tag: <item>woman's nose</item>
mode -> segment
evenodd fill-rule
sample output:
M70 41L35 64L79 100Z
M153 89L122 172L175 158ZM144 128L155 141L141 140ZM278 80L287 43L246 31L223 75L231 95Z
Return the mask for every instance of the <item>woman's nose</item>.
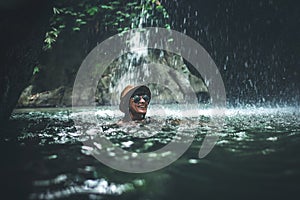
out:
M147 102L142 98L144 97L141 97L139 102Z

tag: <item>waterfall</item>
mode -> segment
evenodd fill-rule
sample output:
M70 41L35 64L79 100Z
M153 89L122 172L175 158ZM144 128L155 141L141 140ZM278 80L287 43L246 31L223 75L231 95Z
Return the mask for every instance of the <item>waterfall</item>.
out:
M119 104L120 94L127 85L140 85L144 84L148 86L152 93L152 103L185 103L189 99L194 99L195 93L193 90L196 87L191 87L191 80L199 85L195 89L207 92L207 89L204 85L202 79L191 74L184 62L181 56L169 52L164 49L157 49L153 48L153 44L149 46L149 35L148 28L144 26L148 24L153 24L149 9L145 9L145 0L141 0L141 10L135 17L131 19L131 30L126 38L126 51L125 51L109 65L103 77L107 78L106 83L99 86L102 97L100 104L117 105ZM187 97L185 93L193 94L193 98ZM165 41L157 41L157 43L163 42ZM122 33L118 34L122 37ZM106 85L108 89L105 89Z

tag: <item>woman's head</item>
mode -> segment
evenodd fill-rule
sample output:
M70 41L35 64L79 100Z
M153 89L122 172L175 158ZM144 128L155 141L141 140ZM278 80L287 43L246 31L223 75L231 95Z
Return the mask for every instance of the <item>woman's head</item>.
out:
M124 89L121 94L120 101L119 109L124 113L125 113L125 117L130 117L132 121L133 120L137 120L144 119L145 115L146 115L147 109L151 99L151 94L150 90L147 86L143 85L135 86L129 85L124 88Z

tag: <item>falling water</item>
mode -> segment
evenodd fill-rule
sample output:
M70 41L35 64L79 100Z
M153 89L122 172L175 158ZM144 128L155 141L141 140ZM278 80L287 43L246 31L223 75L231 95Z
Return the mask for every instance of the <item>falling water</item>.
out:
M119 95L126 85L138 85L143 83L146 77L150 76L149 72L149 68L145 66L146 60L148 57L148 49L147 38L144 38L144 34L141 34L142 29L144 24L146 24L149 16L146 9L142 6L140 11L135 17L131 19L131 23L130 27L139 29L139 31L135 31L130 37L127 42L129 48L129 52L121 56L117 61L118 64L115 76L117 80L113 80L109 86L109 92L112 96L110 103L112 105L118 104L119 100ZM144 0L141 0L141 5L144 5Z
M187 67L184 63L182 57L160 49L150 49L149 44L149 32L144 26L148 24L153 24L153 22L151 10L145 8L144 4L145 4L144 0L140 0L142 6L139 14L131 20L131 27L137 27L136 31L130 33L128 40L126 41L129 51L120 56L113 64L115 68L109 87L109 93L111 96L110 101L110 105L118 105L119 101L119 95L126 85L136 85L147 84L155 97L153 100L161 103L166 102L183 101L185 95L182 93L192 90L190 87L190 77L187 72L189 71ZM187 91L180 91L180 88L184 89ZM199 88L204 84L196 86ZM201 79L197 82L201 83ZM204 85L204 90L206 90Z

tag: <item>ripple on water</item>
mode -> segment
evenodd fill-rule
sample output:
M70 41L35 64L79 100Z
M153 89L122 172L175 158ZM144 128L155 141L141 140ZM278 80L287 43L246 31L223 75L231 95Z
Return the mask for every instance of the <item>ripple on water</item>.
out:
M276 170L266 172L254 173L257 177L266 173L271 176L282 173L284 176L299 175L298 165L300 161L298 157L289 156L289 152L300 152L295 148L300 142L300 114L292 109L228 109L224 118L225 123L219 130L209 124L211 117L211 112L206 109L198 111L204 116L190 116L185 118L178 115L179 120L192 122L179 128L175 123L171 124L166 118L171 118L170 114L176 111L156 116L160 122L142 126L122 127L109 127L104 131L101 125L109 125L121 119L121 114L116 114L114 110L105 112L104 108L97 109L99 124L86 124L79 128L75 126L69 111L47 112L36 112L14 113L12 119L21 125L16 127L17 136L8 136L4 142L16 141L24 149L31 149L27 157L34 158L24 165L28 171L30 165L34 166L35 172L33 176L33 192L30 196L31 199L59 199L88 193L90 199L104 198L110 195L121 196L126 193L137 190L146 185L148 180L139 179L122 182L118 181L114 171L106 168L92 158L91 153L102 146L89 147L81 143L93 137L104 136L117 146L129 151L136 152L150 152L167 144L173 139L180 141L181 136L174 137L177 133L195 135L195 140L190 149L177 164L170 166L166 171L176 171L181 176L185 178L189 175L182 174L182 171L188 171L187 165L195 170L200 166L209 168L220 169L228 158L237 158L242 161L249 160L246 164L235 170L241 170L249 165L257 170L261 168L266 169L270 166L264 161L269 158ZM213 151L223 163L208 160L212 158L197 160L197 154L206 134L217 134L219 139ZM202 177L198 177L194 180L202 181L211 180L207 175L202 173ZM289 168L283 168L277 163L284 163L288 163ZM230 167L226 166L222 172L230 171ZM194 171L190 171L189 176L196 176ZM86 132L84 136L80 128ZM157 118L152 113L151 118ZM92 114L88 110L85 114ZM110 149L111 153L113 157L113 149ZM186 183L191 186L195 183ZM106 177L113 177L113 180ZM167 109L172 110L172 106ZM228 177L232 176L229 172Z
M118 196L124 193L130 192L135 190L140 187L144 186L146 180L140 179L136 179L131 182L122 184L117 184L109 181L103 178L99 179L89 179L85 180L82 184L77 184L73 183L72 186L65 187L63 186L58 189L49 190L46 192L37 193L33 193L30 195L30 199L46 199L48 200L65 198L71 196L82 194L105 195L105 196L110 195ZM51 180L43 180L35 181L34 184L37 187L42 187L49 186L63 182L66 182L68 176L64 175L61 175Z

